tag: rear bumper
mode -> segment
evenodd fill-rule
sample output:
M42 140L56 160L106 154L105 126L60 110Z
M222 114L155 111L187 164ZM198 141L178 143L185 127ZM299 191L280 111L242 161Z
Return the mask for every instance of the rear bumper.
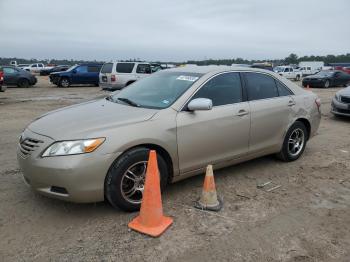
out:
M336 115L349 116L350 118L350 104L343 103L338 101L334 98L332 99L331 108L331 112Z
M105 83L100 81L99 83L99 87L100 86L102 90L108 90L110 91L115 90L119 90L125 87L124 85L120 84L113 84Z
M7 86L2 84L1 82L0 84L0 92L5 92L5 91L7 88Z

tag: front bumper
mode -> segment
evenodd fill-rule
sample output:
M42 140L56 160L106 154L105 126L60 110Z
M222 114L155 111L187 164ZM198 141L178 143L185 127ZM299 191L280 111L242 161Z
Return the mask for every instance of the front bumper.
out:
M22 136L25 140L29 138L37 141L41 141L30 154L24 154L19 143L17 153L17 159L25 181L34 191L47 196L67 201L80 203L97 202L104 200L104 180L109 168L113 162L120 154L101 154L98 149L92 153L67 156L48 157L42 158L41 156L42 152L55 141L51 138L37 134L27 129L26 129Z
M340 102L334 98L332 99L331 108L331 112L336 115L349 116L350 118L350 104L345 103L341 102Z

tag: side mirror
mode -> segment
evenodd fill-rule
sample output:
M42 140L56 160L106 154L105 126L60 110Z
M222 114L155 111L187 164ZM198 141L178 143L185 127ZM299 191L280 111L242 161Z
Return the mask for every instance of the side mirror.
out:
M77 73L77 70L75 69L71 72L75 74Z
M211 110L213 106L212 101L211 99L203 98L198 98L191 100L187 107L189 111L207 110Z

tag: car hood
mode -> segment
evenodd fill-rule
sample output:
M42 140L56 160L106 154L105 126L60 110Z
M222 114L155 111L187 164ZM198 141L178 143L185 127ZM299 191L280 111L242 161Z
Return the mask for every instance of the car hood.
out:
M345 96L349 96L350 98L350 86L347 87L343 89L338 91L337 94Z
M28 129L38 134L50 137L55 140L77 139L88 138L99 136L103 136L104 132L122 125L127 125L148 120L154 116L159 111L157 110L133 107L131 106L119 104L108 101L105 99L100 99L59 109L43 115L38 118L28 126Z

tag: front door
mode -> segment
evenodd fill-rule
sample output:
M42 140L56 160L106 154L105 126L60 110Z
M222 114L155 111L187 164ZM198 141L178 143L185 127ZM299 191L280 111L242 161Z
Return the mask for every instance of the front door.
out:
M196 111L192 112L185 109L177 114L177 135L180 172L184 173L202 168L209 164L214 164L235 158L246 154L248 150L250 123L250 115L249 104L243 100L241 81L239 73L224 73L215 76L200 88L198 92L193 96L191 100L197 98L207 98L212 100L213 106L212 110L202 111Z

